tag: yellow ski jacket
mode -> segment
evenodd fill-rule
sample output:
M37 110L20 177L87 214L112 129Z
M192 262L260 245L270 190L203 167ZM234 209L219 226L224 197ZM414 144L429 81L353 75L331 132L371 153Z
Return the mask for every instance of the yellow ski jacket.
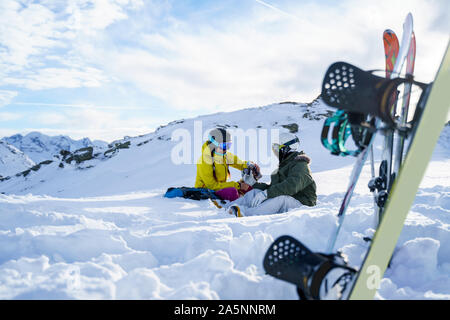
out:
M238 191L240 188L238 182L232 181L227 182L228 178L230 177L229 166L241 170L247 168L247 162L241 160L235 155L229 152L227 152L223 157L212 153L207 142L205 142L202 147L202 154L197 163L197 174L195 184L195 188L205 188L213 190L219 190L230 187L235 187Z

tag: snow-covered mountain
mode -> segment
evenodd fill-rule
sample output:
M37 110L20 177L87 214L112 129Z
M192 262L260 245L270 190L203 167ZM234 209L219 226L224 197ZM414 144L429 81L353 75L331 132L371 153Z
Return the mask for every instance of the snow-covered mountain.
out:
M61 145L58 145L58 153L50 159L54 161L25 176L20 175L2 183L1 188L7 193L21 194L31 192L35 194L44 194L56 196L93 196L138 191L157 187L163 189L175 185L193 185L197 160L200 148L210 129L221 125L237 135L255 136L257 143L264 147L257 150L259 146L236 142L232 151L242 158L260 163L263 173L269 174L277 165L276 160L272 155L270 147L266 148L272 132L294 132L300 136L302 149L313 158L312 170L332 169L350 164L353 159L332 157L321 145L317 132L320 132L325 117L330 115L332 110L317 100L314 104L284 103L226 113L219 113L174 121L158 128L155 132L137 137L128 137L114 142L100 152L84 147L81 152L87 153L83 161L68 161L74 157L60 155ZM173 157L178 147L185 136L189 138L189 150L180 153L183 159L174 161ZM33 138L33 134L25 141L42 141ZM233 178L239 178L239 173L233 171ZM183 161L182 165L176 162Z
M25 154L14 146L4 141L0 140L0 178L8 176L27 169L35 165L35 162L32 160Z
M86 147L77 150L58 152L57 156L0 182L0 299L297 299L296 287L266 275L262 266L262 260L269 245L280 235L288 234L298 239L314 251L324 252L331 232L337 225L337 215L355 158L333 156L321 145L320 136L324 118L333 111L319 101L311 104L284 103L226 113L219 113L174 121L146 135L126 138L112 143L105 149ZM205 140L209 129L219 126L227 128L234 133L232 152L242 158L260 163L264 175L261 181L269 183L271 173L278 163L270 150L270 135L273 130L296 132L302 148L311 158L312 175L317 184L318 202L316 207L301 207L285 213L236 219L207 201L163 198L163 194L169 186L192 186L195 180L197 149ZM450 125L443 131L402 232L390 266L381 282L377 299L450 299ZM358 268L367 251L368 243L363 238L373 236L375 219L373 197L366 186L372 172L369 163L364 167L335 247L348 258L350 265ZM375 159L379 161L380 149L383 140L381 136L375 140ZM240 172L231 168L232 180L240 179ZM238 142L243 133L246 143Z
M107 142L97 141L92 142L89 138L85 138L78 140L71 139L70 137L61 135L55 136L50 136L37 132L31 132L23 136L20 134L2 138L2 140L14 146L25 154L36 163L39 163L43 161L53 159L53 156L57 154L62 150L73 151L83 148L90 147L103 148L107 146Z
M53 146L52 157L36 170L28 170L0 183L1 188L5 193L22 194L27 193L74 197L99 196L146 190L154 188L165 189L172 186L193 186L195 178L196 164L201 146L205 140L210 129L217 127L227 128L234 136L235 141L231 151L242 159L254 161L260 164L263 174L268 175L277 167L277 160L272 155L270 147L270 135L279 132L293 132L299 136L301 148L312 158L311 169L316 174L351 166L355 160L351 157L335 157L321 145L320 134L324 119L334 111L317 99L314 103L306 104L288 102L224 113L225 112L174 121L158 128L155 132L135 137L128 137L113 142L106 147L98 148L92 146L86 138L77 144L52 143L48 141L68 141L62 137L53 140L38 134L29 135L21 141L33 141L32 146L40 145L39 141L46 141L42 148L49 149L48 145ZM440 157L445 158L450 156L448 134L448 130L444 130L435 154ZM379 158L382 137L378 136L379 143L375 145L375 158ZM338 188L325 181L321 190ZM232 179L240 179L240 173L235 170L231 170ZM61 151L70 149L72 152Z

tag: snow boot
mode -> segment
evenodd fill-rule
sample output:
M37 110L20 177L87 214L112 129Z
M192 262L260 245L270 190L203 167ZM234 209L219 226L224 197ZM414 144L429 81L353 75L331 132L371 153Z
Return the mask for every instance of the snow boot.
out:
M228 210L228 213L232 215L235 215L237 217L244 217L243 213L242 212L242 211L239 206L235 205L231 206Z

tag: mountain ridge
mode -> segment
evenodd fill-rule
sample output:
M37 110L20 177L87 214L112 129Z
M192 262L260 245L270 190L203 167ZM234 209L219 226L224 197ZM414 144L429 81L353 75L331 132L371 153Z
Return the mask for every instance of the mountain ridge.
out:
M32 170L28 169L6 179L4 177L1 188L7 193L21 193L30 191L55 195L65 194L70 195L67 186L71 184L77 184L80 190L90 190L95 194L100 192L91 188L88 181L92 181L92 185L98 184L100 180L109 182L101 184L104 189L114 193L119 189L126 191L134 191L152 186L166 186L172 183L191 184L192 176L195 175L196 151L203 144L205 134L214 127L223 127L233 132L244 134L268 133L277 130L301 134L305 141L305 147L310 149L312 138L305 138L320 130L322 125L321 121L333 111L319 101L312 103L276 103L259 107L199 116L193 118L176 120L160 126L150 133L133 137L128 136L112 142L106 147L99 148L90 146L72 151L61 151L54 153L50 159L40 161ZM191 146L188 163L177 163L172 160L174 150L181 145L176 139L176 132L189 135L191 140L186 142ZM232 150L242 158L259 161L249 154L251 146L244 146L245 151ZM264 166L268 171L270 166L274 166L273 159ZM265 158L271 158L270 147L265 154ZM163 171L168 171L165 178L160 175ZM321 143L315 137L312 144ZM120 177L128 181L125 184ZM177 182L177 177L182 179ZM262 145L267 146L266 141Z
M60 150L74 151L78 149L91 146L100 147L106 147L108 143L98 140L92 141L88 138L84 138L77 140L73 139L68 136L64 135L49 136L39 132L34 131L25 135L17 134L7 137L3 137L0 141L5 141L20 150L36 163L37 163L47 160L51 160L55 154L59 154Z
M266 178L277 166L276 158L271 154L271 135L275 132L290 132L298 135L301 147L312 159L311 168L313 173L328 172L344 167L351 167L354 162L354 157L337 157L332 155L321 145L320 136L324 120L335 111L318 99L310 103L285 102L227 112L221 112L184 119L175 120L160 126L152 132L134 137L126 136L122 139L113 141L105 147L87 146L73 151L61 150L50 159L39 162L33 167L1 179L0 186L4 193L14 194L33 193L54 196L81 197L125 193L153 189L164 189L172 186L193 185L199 151L207 136L210 128L221 127L229 130L234 138L231 152L243 159L258 162ZM450 126L444 129L436 154L440 158L448 159L448 139ZM231 180L240 179L240 173L231 170ZM376 160L381 150L380 143L374 145ZM377 135L379 142L383 135ZM254 137L252 146L249 139Z

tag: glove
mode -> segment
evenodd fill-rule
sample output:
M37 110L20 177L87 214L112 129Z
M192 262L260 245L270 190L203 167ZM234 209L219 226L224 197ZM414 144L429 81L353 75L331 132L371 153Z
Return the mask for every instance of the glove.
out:
M242 172L242 177L244 182L247 184L251 186L256 183L256 180L253 175L248 169L244 169Z
M260 172L260 168L256 163L249 161L247 163L247 167L249 170L253 175L256 180L259 180L262 176Z
M252 172L255 179L255 180L259 180L262 176L260 171L260 167L255 163L253 163L253 165Z
M247 168L243 169L242 173L242 177L243 181L251 186L257 182L262 176L260 172L260 169L258 165L254 163L249 161L248 163L247 161Z
M259 205L264 201L267 199L267 192L265 189L264 191L258 192L254 197L251 202L251 207L255 207Z

